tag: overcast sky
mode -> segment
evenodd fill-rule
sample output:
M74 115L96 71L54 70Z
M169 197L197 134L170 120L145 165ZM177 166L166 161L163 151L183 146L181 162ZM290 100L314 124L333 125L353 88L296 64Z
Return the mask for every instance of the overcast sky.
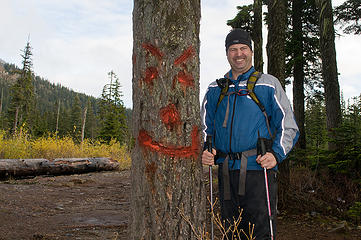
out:
M107 73L113 70L119 77L124 96L123 101L128 108L132 108L132 63L131 59L132 51L132 16L133 0L1 0L0 17L0 58L7 62L21 66L21 51L25 46L29 35L33 54L33 69L36 74L50 81L89 95L100 97L103 87L109 81ZM230 28L226 24L227 20L233 18L237 13L236 6L252 3L252 0L201 0L202 16L201 20L200 85L202 99L209 82L221 77L230 69L225 56L224 39ZM359 61L361 54L361 37L352 35L337 38L336 45L339 79L340 85L346 99L355 96L359 96L361 92L361 69ZM334 6L341 4L343 0L332 0Z

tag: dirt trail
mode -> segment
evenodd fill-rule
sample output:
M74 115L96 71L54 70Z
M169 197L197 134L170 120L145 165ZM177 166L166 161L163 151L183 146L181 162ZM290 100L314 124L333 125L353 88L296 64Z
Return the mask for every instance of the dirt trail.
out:
M0 181L0 240L33 240L37 239L86 240L102 240L106 239L117 240L123 240L128 239L127 228L129 211L130 171L97 172L78 175L58 176L39 176L29 179ZM279 240L323 239L332 240L346 240L361 239L361 231L341 229L341 232L330 232L330 226L326 224L321 224L314 219L307 218L303 215L295 215L293 216L283 216L278 219L278 225Z
M129 207L129 171L113 171L111 172L98 172L79 175L48 177L39 176L32 179L12 180L0 184L0 240L42 239L127 239L126 235L128 211Z

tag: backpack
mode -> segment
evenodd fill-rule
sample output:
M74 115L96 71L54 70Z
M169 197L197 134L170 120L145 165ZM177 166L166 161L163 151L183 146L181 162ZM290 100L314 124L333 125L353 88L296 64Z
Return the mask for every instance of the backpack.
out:
M266 112L264 105L260 102L256 95L254 91L254 88L258 79L261 77L262 73L257 71L256 71L251 74L251 75L247 81L247 86L248 94L251 98L258 106L262 112L266 119L267 127L270 135L272 138L272 135L270 130L269 119ZM228 94L229 84L231 83L230 79L226 78L220 78L222 79L217 79L216 81L219 87L221 88L221 92L218 99L216 110L217 111L219 105L222 101L225 96L233 94L235 92L229 93ZM225 127L228 120L229 104L227 104L226 116L225 117L223 125Z

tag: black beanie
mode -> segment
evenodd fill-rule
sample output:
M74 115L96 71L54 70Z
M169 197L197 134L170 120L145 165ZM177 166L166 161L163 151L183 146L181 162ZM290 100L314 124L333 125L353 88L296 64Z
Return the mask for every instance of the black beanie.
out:
M227 36L225 42L226 51L228 51L229 46L233 45L234 44L244 44L248 46L252 51L252 46L250 34L248 32L241 29L233 29Z

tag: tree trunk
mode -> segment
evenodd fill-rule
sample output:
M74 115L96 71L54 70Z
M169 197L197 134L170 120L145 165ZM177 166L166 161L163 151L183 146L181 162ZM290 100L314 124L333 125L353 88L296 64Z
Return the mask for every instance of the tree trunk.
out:
M337 65L336 59L335 38L335 34L333 20L332 5L331 0L317 0L317 5L320 12L319 20L320 26L320 47L322 63L322 73L324 85L325 95L326 110L327 122L327 128L330 139L335 139L335 134L334 129L340 126L341 122L341 116L340 93L338 78ZM328 148L329 146L329 150L336 150L342 147L335 142L329 141Z
M303 41L302 14L303 4L304 0L294 0L292 6L292 19L293 27L292 36L294 44L294 57L293 75L294 79L293 86L293 100L294 112L297 123L299 128L300 134L296 147L298 147L302 149L306 149L305 126L305 105L304 82L304 74Z
M191 227L181 216L182 212L198 232L203 227L206 209L204 187L202 181L202 168L200 160L201 145L200 141L199 96L199 40L200 0L171 0L167 1L151 0L146 1L135 0L133 14L133 135L137 141L132 153L131 180L132 184L131 201L130 239L136 240L143 239L198 239Z
M48 175L76 174L89 172L111 170L117 170L119 167L119 163L108 158L60 158L52 161L45 159L0 159L0 179L12 177L23 177L27 176Z
M276 77L280 82L284 89L285 87L285 48L286 20L287 0L269 0L268 5L268 23L269 27L267 44L268 66L268 73ZM290 183L290 177L289 160L285 159L279 167L280 175L278 180L280 186L278 191L279 195L280 204L283 205L283 200L287 194Z
M268 35L267 47L268 65L268 73L278 78L284 89L285 87L285 45L286 23L287 0L269 0L268 5L268 24L269 28Z
M59 98L58 103L57 115L56 120L56 132L55 130L56 137L57 139L58 133L58 126L59 122L60 108L60 100Z
M83 114L82 123L81 138L81 143L83 143L84 139L85 130L85 126L87 113L87 107L85 107Z
M263 72L263 64L264 66L263 57L263 45L262 28L263 24L262 23L262 0L254 0L254 24L252 34L252 38L254 42L254 65L256 70L262 72Z
M15 112L14 127L13 126L14 132L15 135L17 132L17 128L18 118L19 110L19 106L17 106Z

